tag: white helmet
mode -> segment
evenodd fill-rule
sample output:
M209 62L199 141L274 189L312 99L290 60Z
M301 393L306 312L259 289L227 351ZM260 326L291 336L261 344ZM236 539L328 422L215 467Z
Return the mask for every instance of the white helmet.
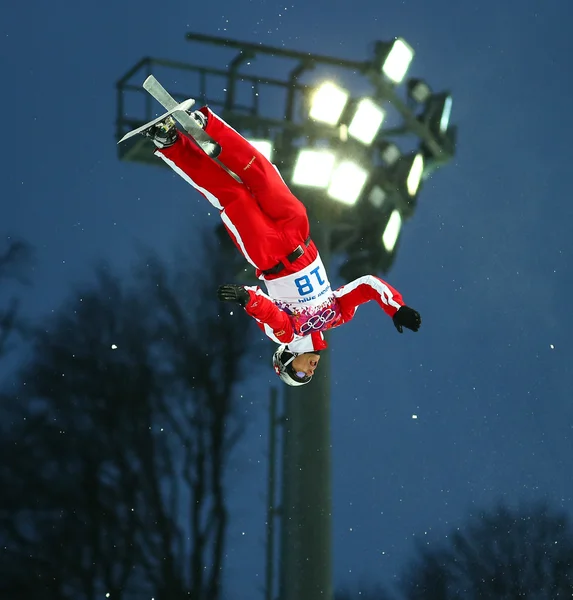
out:
M286 344L282 344L275 352L273 355L273 368L282 381L291 386L298 386L306 384L312 379L312 375L309 376L302 372L296 372L291 363L298 355L298 353L294 353L288 350Z

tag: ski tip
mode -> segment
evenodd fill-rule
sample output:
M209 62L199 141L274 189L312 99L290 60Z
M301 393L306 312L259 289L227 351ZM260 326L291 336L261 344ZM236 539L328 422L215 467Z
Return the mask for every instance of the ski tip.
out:
M145 88L151 84L157 81L155 77L153 75L149 75L145 80L143 83L143 87Z
M195 100L191 98L188 99L180 103L175 110L180 111L187 111L195 104Z

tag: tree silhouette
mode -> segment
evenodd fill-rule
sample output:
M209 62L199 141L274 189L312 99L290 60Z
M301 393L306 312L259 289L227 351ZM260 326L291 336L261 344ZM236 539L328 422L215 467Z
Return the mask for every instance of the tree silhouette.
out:
M537 600L552 600L573 595L573 537L569 521L565 515L551 510L544 503L513 510L501 504L489 512L484 512L469 521L462 530L456 529L447 538L445 543L436 548L419 547L417 557L404 572L403 585L404 598L408 600L452 600L533 598Z
M101 267L97 272L96 283L75 293L48 322L34 332L31 356L19 374L20 388L3 399L0 429L0 547L0 597L30 597L84 599L153 597L157 599L215 600L220 599L227 517L225 471L230 454L245 428L234 391L246 372L251 321L220 306L214 294L217 284L228 279L226 258L205 238L203 245L209 256L209 267L191 274L188 258L177 261L180 268L171 268L154 256L145 257L130 284Z
M21 283L26 283L25 270L31 263L33 255L32 247L26 242L20 239L15 239L8 237L5 247L0 253L0 284L5 285L7 281L15 280ZM14 296L7 300L7 305L0 308L0 358L7 353L9 346L9 341L11 336L18 327L18 309L19 305L18 301Z

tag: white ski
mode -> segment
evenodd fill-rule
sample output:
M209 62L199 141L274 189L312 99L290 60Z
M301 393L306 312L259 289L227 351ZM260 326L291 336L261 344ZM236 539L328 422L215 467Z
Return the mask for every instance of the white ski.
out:
M167 112L138 128L127 133L119 140L118 144L130 138L135 135L139 134L150 127L158 123L170 115L176 113L189 110L194 105L195 101L194 99L188 99L181 103L174 102L174 104L168 108Z
M192 137L209 157L216 158L221 150L220 145L209 136L188 113L179 108L176 101L164 88L152 74L143 82L143 88L155 98L165 109L173 111L173 116Z

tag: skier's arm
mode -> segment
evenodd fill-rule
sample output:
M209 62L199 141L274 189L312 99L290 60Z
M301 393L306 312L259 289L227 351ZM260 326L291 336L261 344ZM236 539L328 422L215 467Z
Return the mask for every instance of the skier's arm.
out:
M287 314L282 311L257 287L246 287L250 297L245 309L247 313L255 319L266 335L275 341L288 344L288 348L293 352L303 353L326 349L327 345L322 332L314 332L304 336L296 335Z
M415 310L405 305L400 293L386 282L379 278L371 275L365 275L333 292L338 299L343 318L343 322L347 322L352 319L358 306L370 300L375 300L379 305L393 320L394 325L399 333L403 333L403 326L415 332L419 329L421 322L420 314Z
M244 286L249 295L249 300L245 307L245 311L259 323L269 337L275 338L282 343L288 343L294 338L294 332L292 326L287 314L278 308L264 293L261 289L255 286Z
M258 286L243 286L235 284L226 284L220 286L217 293L219 300L229 302L236 302L240 304L250 316L254 318L260 327L266 334L270 338L280 343L288 343L293 340L294 336L292 325L286 313L280 310L266 295Z
M358 306L372 300L376 301L388 316L393 318L396 313L404 303L401 294L386 282L378 277L371 275L365 275L339 288L333 292L338 299L342 314L345 322L353 318Z
M269 338L278 343L287 343L290 351L298 353L311 352L326 349L327 345L322 332L314 332L304 336L296 335L287 314L279 309L258 286L243 286L235 284L226 284L219 287L217 293L219 300L227 302L238 302L250 316L254 318L259 326Z

